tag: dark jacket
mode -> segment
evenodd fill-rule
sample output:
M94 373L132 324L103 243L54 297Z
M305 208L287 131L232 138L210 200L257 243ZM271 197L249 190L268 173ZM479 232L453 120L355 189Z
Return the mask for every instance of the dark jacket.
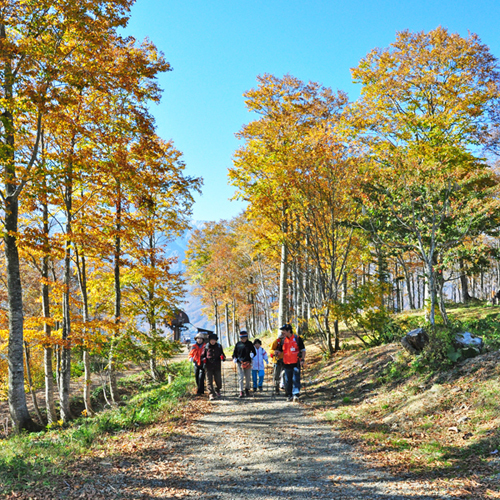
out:
M249 339L245 342L239 341L235 346L232 357L239 363L247 361L247 362L251 362L252 358L250 355L252 352L255 357L256 353L253 343Z
M201 356L201 360L205 365L206 369L221 369L221 361L226 358L222 347L220 343L216 343L212 346L209 341L205 346L205 348Z

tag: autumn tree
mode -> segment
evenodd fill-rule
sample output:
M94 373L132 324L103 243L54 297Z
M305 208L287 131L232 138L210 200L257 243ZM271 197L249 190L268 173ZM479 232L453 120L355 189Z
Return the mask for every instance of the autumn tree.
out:
M287 240L294 237L290 230L294 220L294 211L299 208L295 194L298 176L293 174L305 167L298 159L304 157L305 138L317 125L318 121L339 112L339 103L345 102L346 96L341 93L336 93L316 83L305 83L289 75L280 78L266 74L257 78L259 83L258 87L245 93L245 103L248 110L258 114L260 118L249 123L236 135L246 143L234 154L234 166L229 173L230 180L238 189L238 196L250 202L248 214L262 214L277 226L275 230L280 235L281 255L280 286L280 305L278 322L283 323L288 320L287 293L289 250Z
M498 179L483 157L484 148L495 148L500 77L495 58L477 36L472 34L465 38L440 27L428 33L403 31L397 34L396 41L387 48L372 50L352 71L354 80L362 85L362 95L353 110L353 120L360 133L358 137L369 149L366 158L364 194L359 198L366 216L362 224L371 234L378 245L386 245L416 252L424 264L430 299L430 322L434 325L436 296L443 293L443 282L437 272L446 254L466 238L496 227L499 213ZM446 312L442 306L441 312L446 322Z
M30 177L39 149L43 117L61 104L61 89L74 83L75 76L84 74L88 69L82 62L86 53L88 61L92 61L95 53L109 42L109 36L126 23L126 14L131 4L129 0L105 0L92 3L81 1L64 1L57 3L42 0L36 2L2 1L0 5L0 62L2 70L1 100L2 104L0 161L5 185L2 194L5 232L4 237L7 266L10 328L9 343L9 406L16 428L34 428L26 406L24 391L23 360L23 317L21 283L19 272L19 260L16 242L19 202L19 196ZM76 52L82 54L77 68L71 61Z
M173 272L174 259L167 256L168 243L188 229L193 200L191 191L200 189L201 179L188 177L183 174L184 165L181 159L181 153L170 143L149 137L149 146L139 143L135 151L138 171L141 176L141 191L136 193L133 229L133 235L127 248L127 253L132 261L128 287L128 312L140 322L145 320L148 329L142 336L144 342L143 349L149 347L149 356L151 376L157 379L156 356L161 347L169 355L168 346L162 334L164 327L184 296L184 281L179 272Z

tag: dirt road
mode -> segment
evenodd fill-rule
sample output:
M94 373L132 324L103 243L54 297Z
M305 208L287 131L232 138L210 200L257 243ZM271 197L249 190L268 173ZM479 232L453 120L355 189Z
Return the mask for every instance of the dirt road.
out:
M420 492L411 481L392 477L375 468L365 466L355 450L338 438L327 424L310 415L305 405L287 402L284 397L273 397L269 383L264 392L242 399L237 398L234 369L231 363L225 363L225 397L212 403L211 410L196 422L194 426L157 442L157 449L162 450L161 460L132 464L126 463L107 471L101 480L110 493L120 491L118 498L193 498L226 500L323 499L409 499L428 500L448 497L435 492Z

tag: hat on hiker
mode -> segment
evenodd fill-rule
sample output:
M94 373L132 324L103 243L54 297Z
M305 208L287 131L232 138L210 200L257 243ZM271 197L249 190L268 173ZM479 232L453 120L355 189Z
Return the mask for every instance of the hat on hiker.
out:
M203 340L206 338L206 335L202 333L198 333L194 338L194 339L198 339L199 338Z
M281 330L290 331L291 333L292 329L292 326L289 324L285 324L279 329Z
M248 337L248 333L244 330L243 329L240 333L240 337Z
M218 340L218 336L214 333L210 333L208 337L209 342L211 340L216 340L216 341Z

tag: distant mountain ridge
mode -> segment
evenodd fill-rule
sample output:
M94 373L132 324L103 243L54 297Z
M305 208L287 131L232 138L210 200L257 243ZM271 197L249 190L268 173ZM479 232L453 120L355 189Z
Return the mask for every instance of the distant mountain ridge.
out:
M185 332L184 337L189 337L192 339L197 331L195 327L211 330L215 329L214 325L202 312L203 306L199 298L192 294L192 287L188 285L184 302L180 307L188 316L191 324L189 330ZM183 263L191 235L194 230L202 228L206 221L191 221L191 229L184 232L183 235L171 242L168 246L168 257L177 257L177 262L173 267L173 271L185 272L186 268L185 264Z

